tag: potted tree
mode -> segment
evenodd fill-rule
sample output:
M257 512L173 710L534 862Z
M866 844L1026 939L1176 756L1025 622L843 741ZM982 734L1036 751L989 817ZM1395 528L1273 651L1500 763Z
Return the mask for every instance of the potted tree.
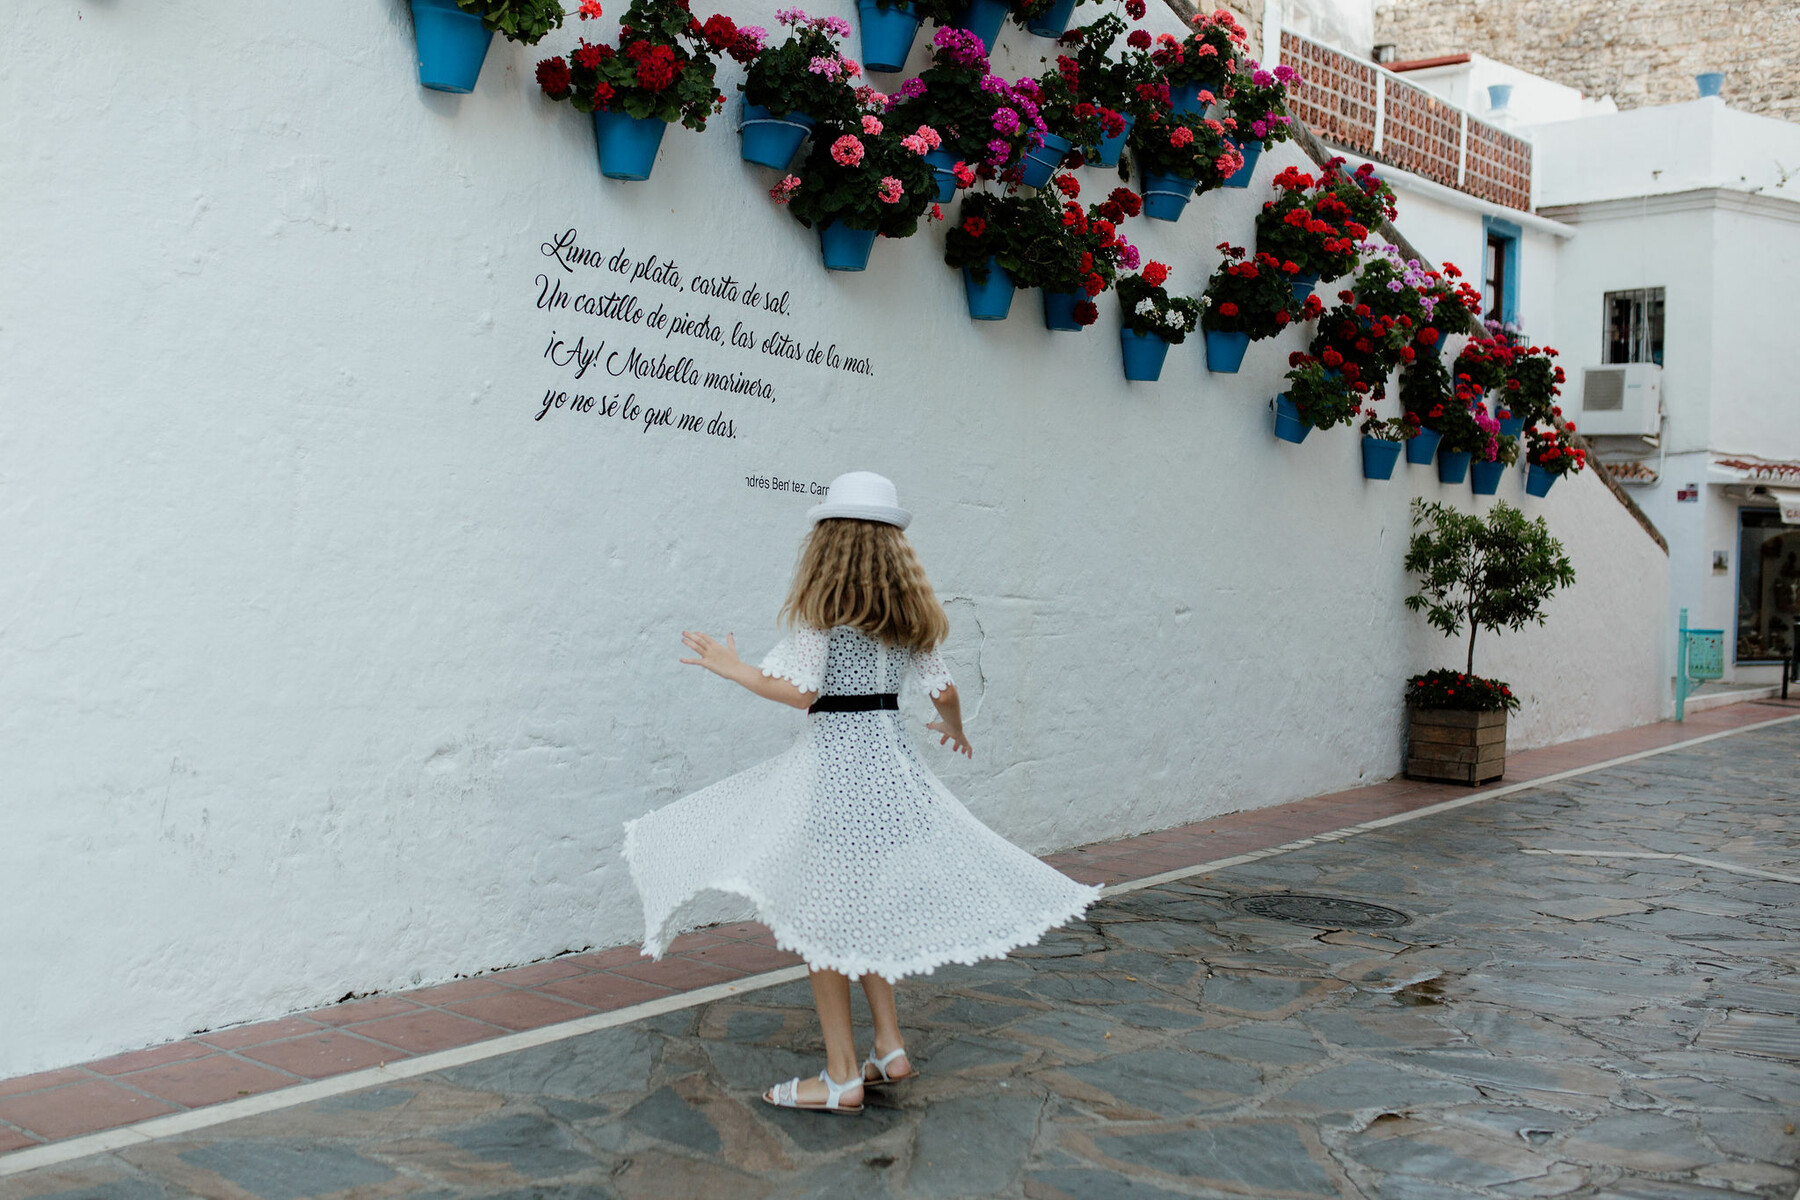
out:
M840 53L837 42L851 33L848 22L838 17L809 17L799 9L786 9L779 12L777 20L793 29L782 45L764 48L748 63L745 80L739 87L743 94L743 118L740 126L742 159L785 172L808 133L820 120L841 125L857 116L857 102L853 80L860 68Z
M1141 273L1120 277L1115 286L1121 307L1121 346L1125 378L1134 381L1154 381L1159 378L1169 345L1181 344L1197 325L1200 308L1198 301L1190 297L1171 296L1163 286L1169 277L1166 264L1153 261L1144 265Z
M1519 510L1499 501L1484 519L1444 505L1414 499L1414 532L1405 561L1406 568L1420 577L1419 591L1405 600L1408 610L1425 613L1429 623L1450 638L1468 628L1469 641L1464 672L1434 671L1407 680L1406 698L1410 713L1406 773L1409 777L1477 784L1501 777L1504 771L1507 714L1520 704L1506 683L1474 675L1475 638L1482 628L1496 634L1544 622L1543 603L1559 589L1575 582L1574 568L1542 518L1528 521Z
M492 37L497 32L519 44L534 45L553 29L560 28L565 15L561 0L411 0L421 85L429 89L455 93L470 93L475 86ZM580 15L584 20L602 16L600 0L581 0Z
M724 52L740 62L749 62L761 49L762 30L752 27L740 30L730 18L715 14L703 23L689 12L684 0L634 0L622 21L617 47L583 41L569 56L545 59L537 65L537 82L549 98L568 101L579 111L593 114L602 175L616 180L641 181L649 177L667 124L677 122L697 132L703 130L710 115L723 106L724 97L716 91L714 52Z
M933 174L924 157L936 140L935 132L923 126L910 131L866 111L855 125L819 125L814 132L812 146L797 175L786 176L770 194L803 224L818 231L827 270L864 271L877 234L900 239L915 234L920 219L935 207Z

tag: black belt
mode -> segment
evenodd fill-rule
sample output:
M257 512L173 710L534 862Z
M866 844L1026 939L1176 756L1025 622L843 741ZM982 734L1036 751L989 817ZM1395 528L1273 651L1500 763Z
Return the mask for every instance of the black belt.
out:
M837 712L854 712L888 710L898 711L898 693L883 693L879 694L845 695L821 695L809 706L808 713Z

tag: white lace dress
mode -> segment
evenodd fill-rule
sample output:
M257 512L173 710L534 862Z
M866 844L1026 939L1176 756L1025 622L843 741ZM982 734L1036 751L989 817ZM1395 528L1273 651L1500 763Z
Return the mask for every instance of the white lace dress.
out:
M1003 955L1082 913L1099 891L1077 883L1000 837L970 814L919 759L896 711L812 713L805 734L786 752L626 824L623 852L645 907L644 951L659 958L675 935L707 921L757 919L770 926L779 945L802 956L812 967L893 978ZM824 631L804 627L776 647L761 664L762 673L829 696L897 692L908 667L934 697L952 682L939 654L892 649L848 626Z

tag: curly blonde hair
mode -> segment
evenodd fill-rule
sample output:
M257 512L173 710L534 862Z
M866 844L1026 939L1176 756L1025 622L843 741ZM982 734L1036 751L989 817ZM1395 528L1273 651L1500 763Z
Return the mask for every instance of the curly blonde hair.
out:
M781 619L823 629L841 625L851 626L891 646L926 652L942 643L949 633L946 614L904 533L890 523L835 517L817 522L803 544L793 584L781 611Z

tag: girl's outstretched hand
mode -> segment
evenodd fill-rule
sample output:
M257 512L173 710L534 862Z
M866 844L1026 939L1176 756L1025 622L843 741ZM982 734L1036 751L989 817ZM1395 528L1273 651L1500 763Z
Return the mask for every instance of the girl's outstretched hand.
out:
M926 724L926 728L940 734L940 745L954 743L952 750L972 759L972 747L959 725L953 729L943 719Z
M682 637L684 645L698 656L694 658L681 658L680 663L701 666L714 673L729 678L734 678L741 661L736 652L734 634L728 634L726 643L722 645L704 632L684 631Z

